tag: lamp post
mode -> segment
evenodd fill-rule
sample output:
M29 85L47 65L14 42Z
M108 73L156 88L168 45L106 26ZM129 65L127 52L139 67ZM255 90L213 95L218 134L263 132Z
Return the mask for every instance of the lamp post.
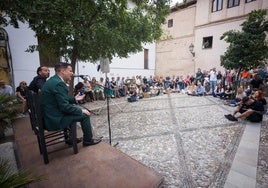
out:
M189 47L189 50L193 57L192 60L194 63L194 71L193 69L194 73L193 71L193 76L195 76L195 59L194 61L195 54L194 49L194 45L191 43Z

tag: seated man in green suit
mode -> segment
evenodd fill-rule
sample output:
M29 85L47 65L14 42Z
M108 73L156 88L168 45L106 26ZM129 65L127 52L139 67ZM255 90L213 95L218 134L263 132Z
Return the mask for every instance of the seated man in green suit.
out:
M88 146L96 144L102 141L99 139L93 139L93 137L89 115L91 114L88 110L79 108L71 105L77 103L77 101L81 100L86 96L78 94L74 97L68 97L68 88L67 83L70 82L73 75L71 64L65 63L57 63L55 66L55 75L48 80L44 85L41 92L41 107L45 125L46 129L50 131L61 129L66 127L75 122L80 122L82 127L83 135L83 146Z

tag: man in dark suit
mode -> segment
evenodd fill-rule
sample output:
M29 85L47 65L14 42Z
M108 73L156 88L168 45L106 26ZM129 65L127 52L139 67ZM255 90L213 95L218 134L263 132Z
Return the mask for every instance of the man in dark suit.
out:
M102 141L99 139L92 139L93 135L92 133L90 119L89 117L90 113L88 110L79 108L71 105L77 103L77 101L81 100L86 96L78 94L74 97L68 97L68 88L67 83L70 82L73 75L73 73L71 65L67 63L57 63L55 66L55 73L57 74L50 78L44 85L41 91L41 106L43 118L44 118L45 128L50 131L57 130L68 126L74 122L80 122L82 127L83 135L83 146L87 146L96 144Z
M37 71L37 76L33 77L35 78L33 79L28 87L28 89L34 91L36 93L38 93L40 89L41 90L43 86L46 81L46 79L50 76L50 72L48 68L49 67L44 66L40 66L39 68L38 66L36 73Z

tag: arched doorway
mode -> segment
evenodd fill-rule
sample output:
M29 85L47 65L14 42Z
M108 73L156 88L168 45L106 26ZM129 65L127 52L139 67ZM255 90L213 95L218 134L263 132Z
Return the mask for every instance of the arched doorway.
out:
M1 28L0 29L0 80L4 80L7 84L11 85L13 88L14 90L14 84L13 69L11 56L9 43L8 34L5 29Z

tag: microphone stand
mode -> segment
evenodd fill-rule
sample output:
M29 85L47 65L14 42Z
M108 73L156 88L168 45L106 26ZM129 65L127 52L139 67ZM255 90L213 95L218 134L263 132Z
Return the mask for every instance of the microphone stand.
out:
M112 141L111 136L111 129L110 120L110 116L109 101L111 96L109 92L109 80L107 76L107 73L105 73L106 78L104 92L105 95L107 100L107 117L108 121L109 137L109 141L110 145L112 145L111 142L112 142L111 139ZM114 146L114 147L118 145L119 143L117 142ZM106 88L106 93L105 91Z

